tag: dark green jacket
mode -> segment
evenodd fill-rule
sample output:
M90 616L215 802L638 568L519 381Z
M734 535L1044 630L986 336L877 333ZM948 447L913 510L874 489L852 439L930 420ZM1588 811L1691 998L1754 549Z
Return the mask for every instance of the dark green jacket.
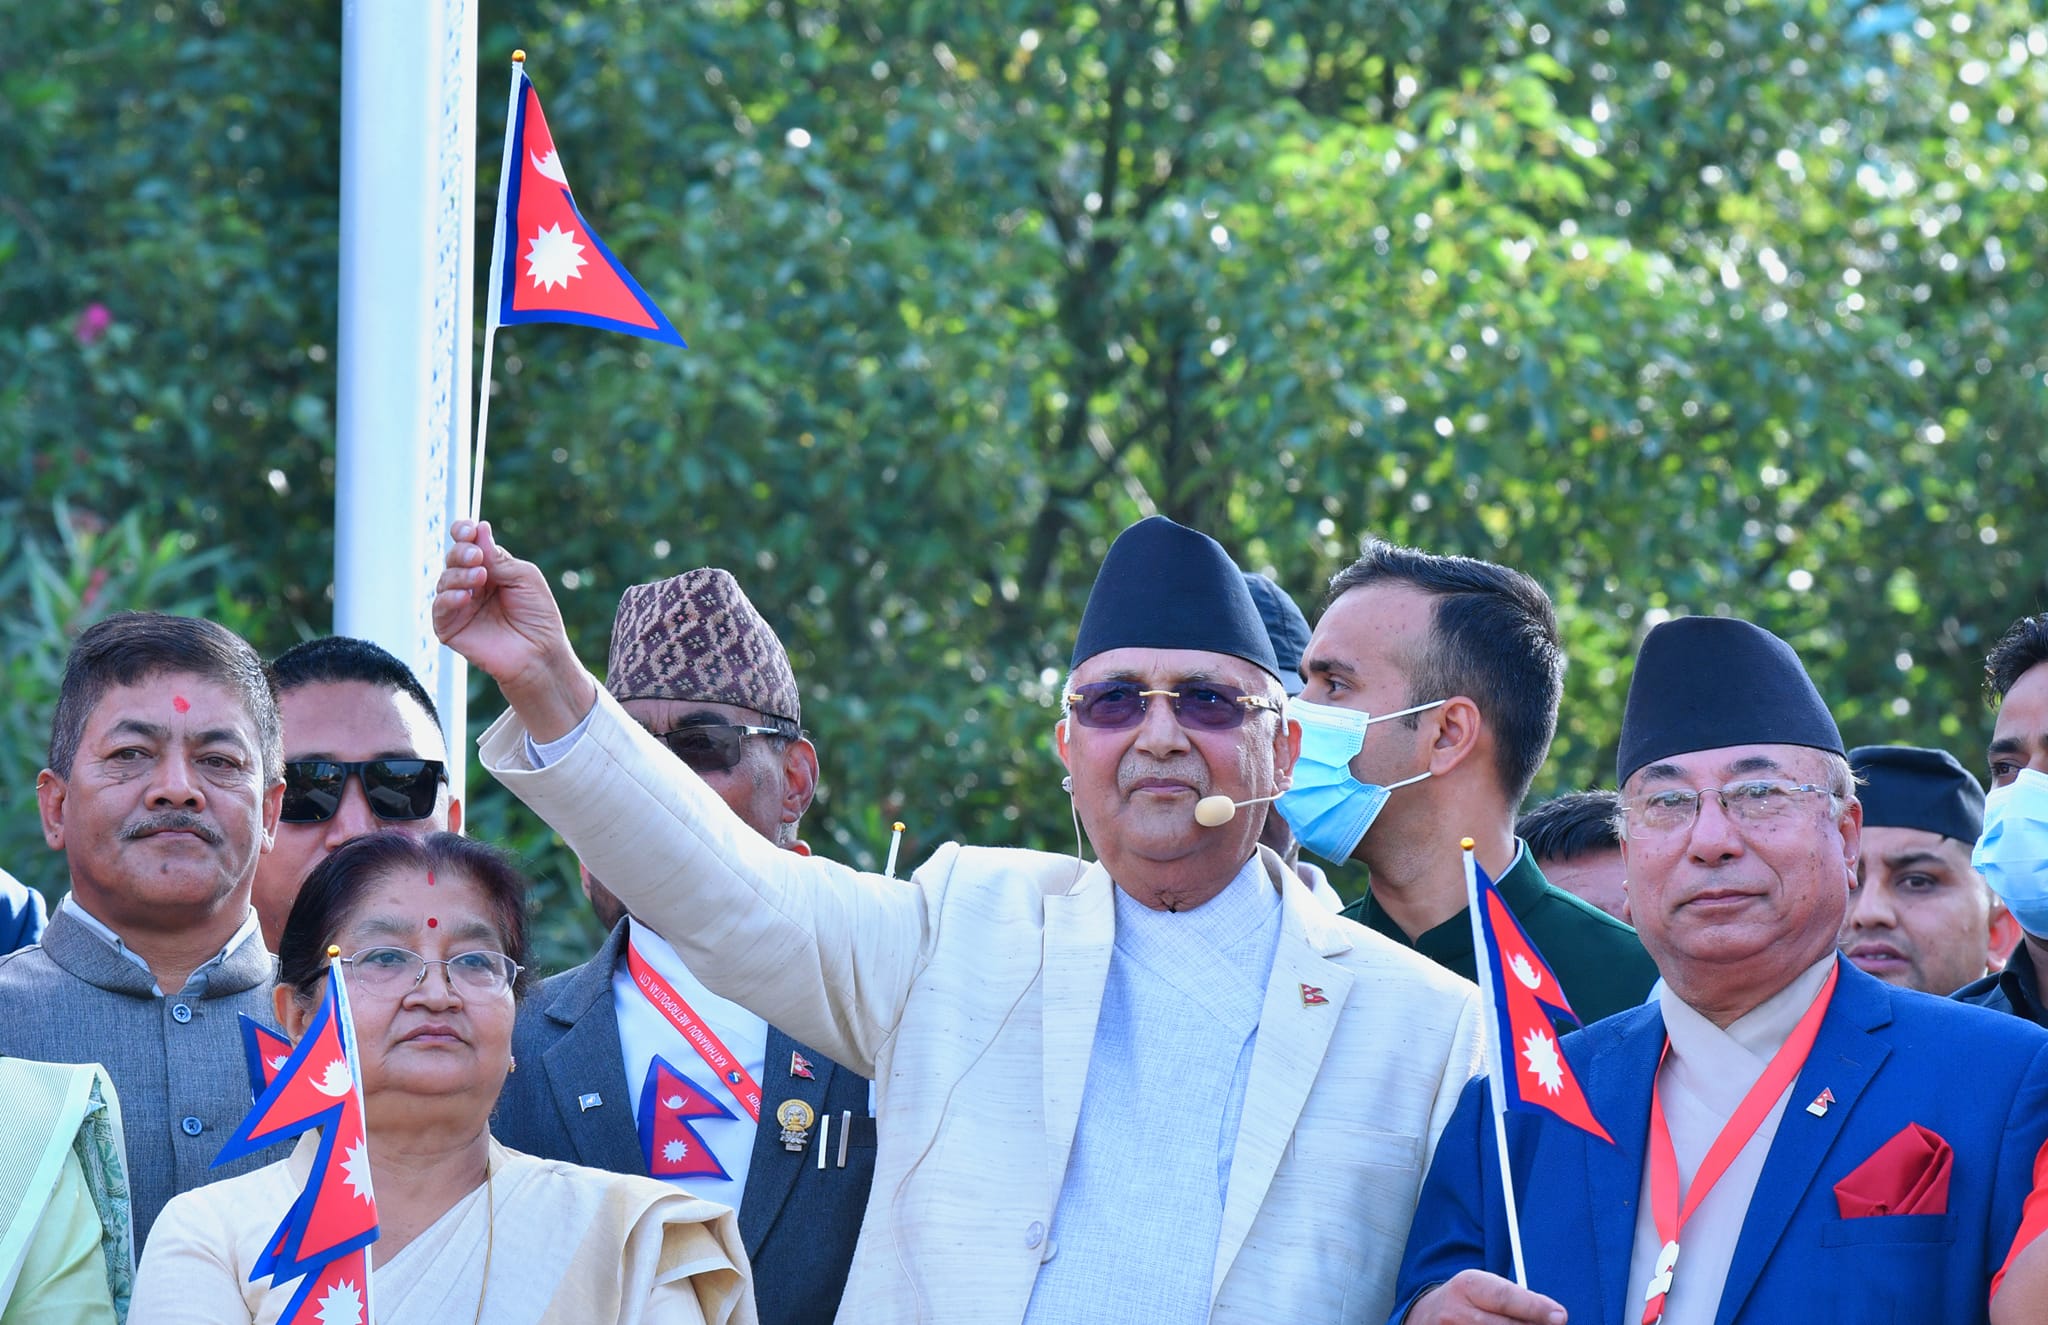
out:
M1518 841L1515 861L1497 883L1501 896L1556 974L1566 996L1585 1025L1642 1003L1659 975L1632 928L1595 907L1547 882L1526 847ZM1411 940L1379 906L1369 889L1364 896L1344 909L1343 914L1402 945L1411 948L1466 979L1477 978L1470 919L1466 910Z

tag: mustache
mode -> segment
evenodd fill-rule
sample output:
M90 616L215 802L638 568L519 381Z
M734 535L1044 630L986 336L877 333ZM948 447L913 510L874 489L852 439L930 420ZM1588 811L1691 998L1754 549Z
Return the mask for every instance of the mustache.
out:
M193 833L212 846L222 842L221 834L197 815L183 811L169 811L152 815L124 826L120 834L124 841L133 841L165 831L185 831Z
M1135 757L1126 760L1118 767L1117 778L1119 792L1129 794L1138 782L1150 779L1170 780L1185 783L1199 793L1207 792L1207 767L1197 758L1162 762Z

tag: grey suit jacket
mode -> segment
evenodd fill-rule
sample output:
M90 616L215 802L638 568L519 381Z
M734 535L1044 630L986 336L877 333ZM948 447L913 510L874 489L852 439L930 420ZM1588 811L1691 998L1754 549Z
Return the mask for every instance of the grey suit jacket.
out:
M763 1085L763 1107L738 1216L740 1232L753 1268L761 1325L824 1325L834 1318L850 1266L871 1184L876 1143L867 1080L769 1026ZM525 1000L517 1016L513 1048L518 1065L500 1097L491 1126L502 1144L531 1154L624 1173L646 1174L636 1121L637 1094L625 1079L611 977L623 951L626 927L622 921L590 962L550 978ZM811 1128L811 1143L797 1153L785 1149L774 1111L789 1099L801 1099L832 1122L824 1145L826 1168L818 1168L820 1126ZM792 1050L803 1055L815 1075L808 1080L789 1074ZM837 1164L845 1114L853 1118L843 1169ZM593 1093L602 1102L586 1108L582 1101Z
M0 957L0 1055L63 1063L101 1063L113 1080L120 1099L137 1252L162 1207L177 1193L263 1166L280 1155L259 1153L215 1170L207 1167L252 1105L237 1012L271 1022L274 963L255 931L220 962L202 969L176 995L158 996L150 973L117 952L85 925L61 909L45 930L42 943Z

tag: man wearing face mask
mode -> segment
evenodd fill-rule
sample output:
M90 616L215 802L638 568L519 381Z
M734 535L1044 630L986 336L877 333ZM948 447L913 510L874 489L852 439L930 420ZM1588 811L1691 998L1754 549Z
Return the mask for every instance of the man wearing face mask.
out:
M1476 971L1459 839L1474 838L1478 863L1497 882L1504 899L1555 971L1576 1014L1587 1023L1641 1002L1656 980L1656 970L1629 926L1548 883L1513 830L1514 817L1554 734L1566 662L1550 600L1532 578L1477 559L1438 555L1373 540L1359 559L1332 579L1328 604L1302 660L1306 688L1288 710L1304 729L1293 785L1277 804L1306 849L1334 863L1356 859L1370 867L1370 889L1344 914L1470 979Z
M2048 1011L2041 992L2041 973L2048 968L2048 612L2014 622L1986 658L1986 688L2000 704L1987 754L1993 785L1985 800L1982 832L1971 862L2026 932L2001 971L1957 990L1956 999L2012 1013L2048 1027Z

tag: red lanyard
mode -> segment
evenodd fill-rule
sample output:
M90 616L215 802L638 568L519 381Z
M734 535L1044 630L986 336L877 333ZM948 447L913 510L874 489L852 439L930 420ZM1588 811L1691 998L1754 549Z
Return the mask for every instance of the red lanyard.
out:
M1839 964L1831 968L1821 991L1714 1140L1680 1206L1678 1165L1659 1091L1653 1082L1650 1147L1650 1203L1657 1234L1662 1244L1647 1291L1642 1325L1653 1325L1661 1319L1678 1257L1680 1230L1751 1139L1804 1066L1830 1002L1839 974ZM1669 1055L1668 1036L1663 1054Z
M649 964L629 940L627 947L628 966L635 983L649 1001L675 1028L722 1081L732 1088L751 1119L759 1122L763 1092L757 1080L667 980Z

